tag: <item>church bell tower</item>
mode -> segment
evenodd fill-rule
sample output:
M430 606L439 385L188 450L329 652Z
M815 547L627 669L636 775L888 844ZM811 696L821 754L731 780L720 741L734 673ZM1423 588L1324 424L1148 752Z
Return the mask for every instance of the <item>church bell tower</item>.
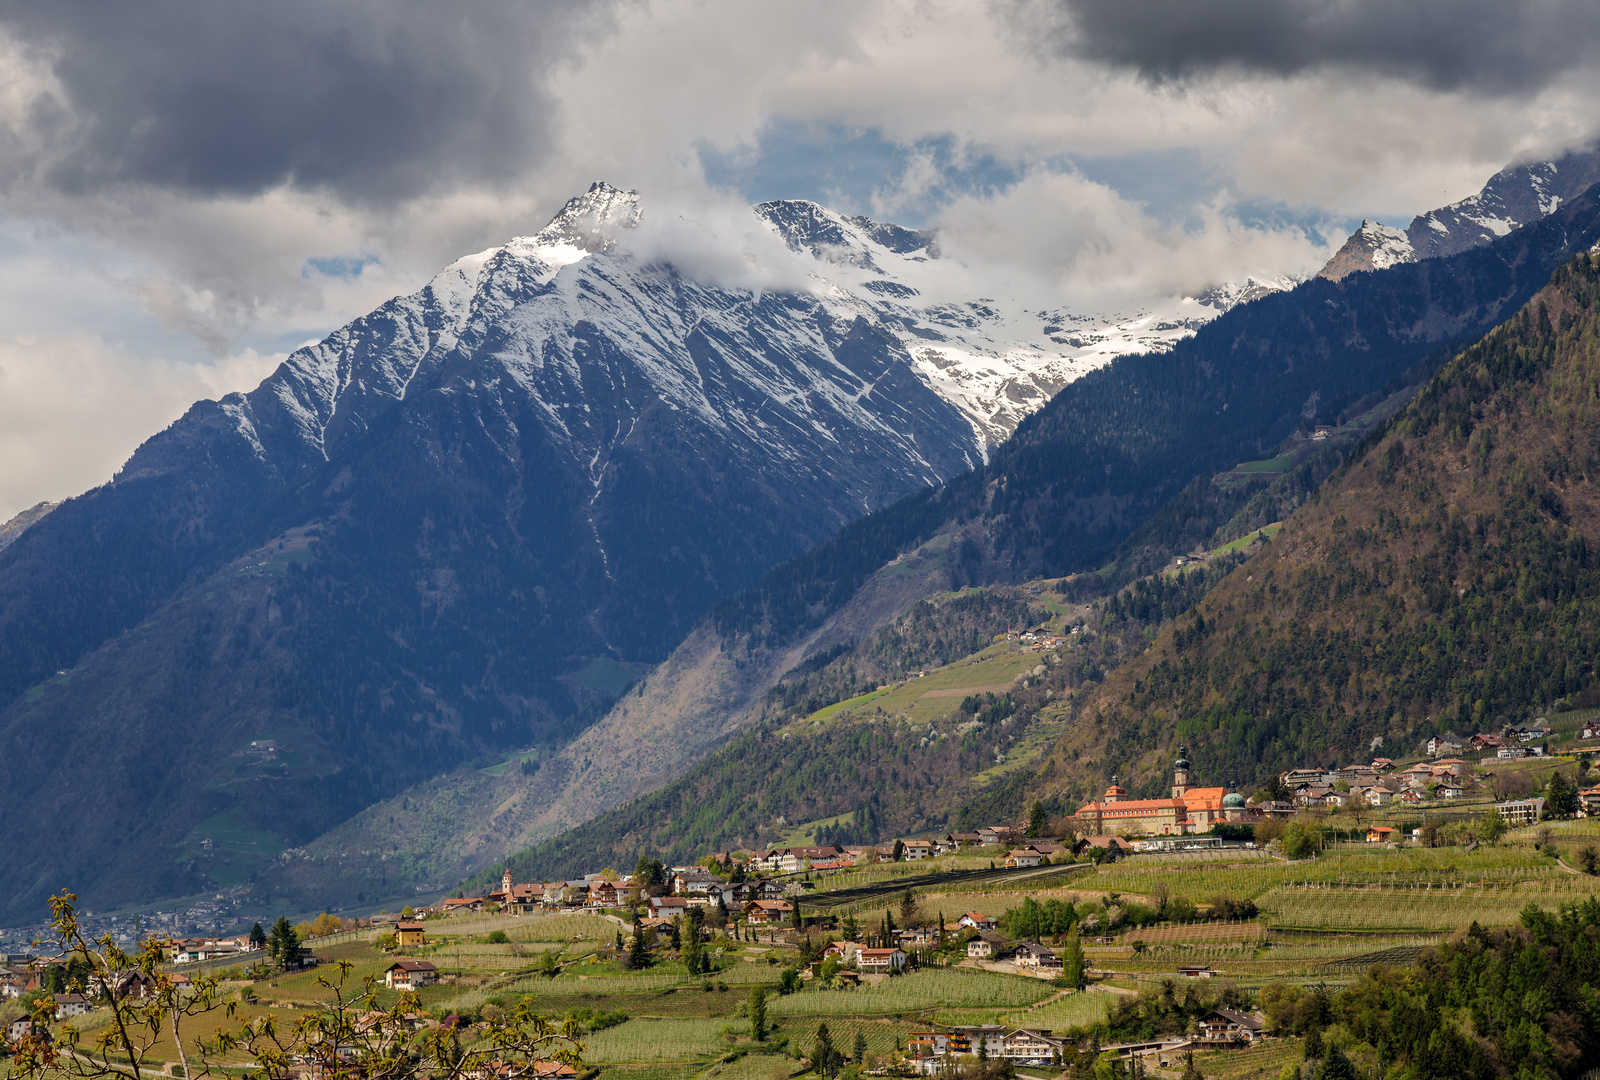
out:
M1174 768L1172 794L1172 799L1182 799L1187 789L1190 785L1190 763L1187 757L1187 751L1185 746L1180 746L1178 758L1175 763Z

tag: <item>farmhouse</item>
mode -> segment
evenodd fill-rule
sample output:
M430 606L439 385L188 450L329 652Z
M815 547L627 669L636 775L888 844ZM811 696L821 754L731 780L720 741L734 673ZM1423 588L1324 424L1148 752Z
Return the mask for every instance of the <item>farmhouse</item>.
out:
M1044 971L1061 969L1064 963L1057 955L1036 942L1022 942L1015 947L1014 962L1018 968Z
M781 923L793 910L793 905L783 900L752 900L746 904L743 910L747 921L754 926Z
M435 965L426 960L404 959L396 962L385 971L385 985L392 990L408 991L431 985L437 981L438 972Z
M898 948L873 948L857 950L857 966L864 973L894 973L903 970L908 956Z
M1262 1019L1251 1014L1222 1008L1212 1012L1200 1021L1201 1036L1207 1042L1252 1042L1261 1036L1264 1025Z
M402 949L425 945L425 928L423 923L419 921L402 921L396 925L396 942Z
M1003 952L1005 939L999 934L994 932L983 932L970 939L967 946L967 954L969 958L978 959L993 959Z
M90 1011L92 1007L90 1002L81 994L73 993L53 995L53 1000L55 1008L55 1019L59 1020L83 1015Z

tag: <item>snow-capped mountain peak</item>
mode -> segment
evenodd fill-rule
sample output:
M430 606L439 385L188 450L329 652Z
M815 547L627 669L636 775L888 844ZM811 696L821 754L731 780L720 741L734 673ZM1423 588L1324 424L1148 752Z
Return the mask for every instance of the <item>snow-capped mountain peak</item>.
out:
M1490 178L1479 192L1446 206L1416 216L1405 231L1366 220L1317 276L1336 281L1355 271L1381 269L1399 263L1450 255L1492 242L1515 229L1554 213L1561 205L1600 181L1600 149L1574 151L1552 161L1508 166Z
M1416 251L1406 232L1365 218L1361 225L1317 276L1336 281L1356 271L1384 269L1395 265L1416 261Z
M571 247L586 253L606 252L614 248L619 230L635 228L639 223L642 215L638 191L622 190L602 181L595 181L586 192L571 199L532 240L537 247Z

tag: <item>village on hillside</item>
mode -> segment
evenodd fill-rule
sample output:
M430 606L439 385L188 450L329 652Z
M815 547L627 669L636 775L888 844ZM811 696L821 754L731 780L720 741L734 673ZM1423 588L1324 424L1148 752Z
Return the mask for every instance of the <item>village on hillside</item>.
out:
M415 1031L449 1029L484 1046L514 1002L573 1020L585 1049L571 1061L542 1063L539 1075L576 1080L688 1080L696 1076L783 1080L798 1064L830 1076L935 1074L976 1062L1030 1076L1099 1077L1104 1062L1153 1075L1275 1076L1316 1030L1297 1003L1322 993L1333 1010L1377 962L1406 966L1464 925L1515 927L1530 902L1553 910L1588 902L1600 857L1600 786L1581 786L1600 720L1566 717L1490 735L1432 738L1415 760L1287 770L1251 794L1200 784L1187 750L1179 747L1163 798L1132 798L1115 777L1101 795L1055 818L1038 802L1018 820L867 845L803 844L711 852L671 867L644 856L626 873L604 867L570 880L520 881L508 865L482 887L389 913L331 915L221 935L152 935L156 966L143 972L97 970L83 952L41 946L0 956L0 1024L12 1049L102 1027L123 1003L200 999L220 985L247 1015L328 1009L329 987L350 976L368 982L376 1006L405 1008ZM297 1080L328 1080L329 1072L307 1057Z

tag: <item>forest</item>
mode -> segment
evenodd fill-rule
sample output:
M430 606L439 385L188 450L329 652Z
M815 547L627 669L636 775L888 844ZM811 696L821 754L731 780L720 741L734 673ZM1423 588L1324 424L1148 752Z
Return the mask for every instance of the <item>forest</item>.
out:
M1405 748L1439 730L1471 731L1538 714L1595 687L1594 644L1600 621L1600 422L1593 388L1600 384L1600 268L1585 254L1557 272L1549 289L1511 321L1453 359L1415 400L1309 499L1272 544L1224 581L1141 657L1111 678L1091 710L1104 723L1113 759L1134 761L1151 746L1186 740L1206 772L1244 782L1295 764L1330 763L1382 743ZM1138 589L1105 605L1104 620L1112 624L1141 595Z

